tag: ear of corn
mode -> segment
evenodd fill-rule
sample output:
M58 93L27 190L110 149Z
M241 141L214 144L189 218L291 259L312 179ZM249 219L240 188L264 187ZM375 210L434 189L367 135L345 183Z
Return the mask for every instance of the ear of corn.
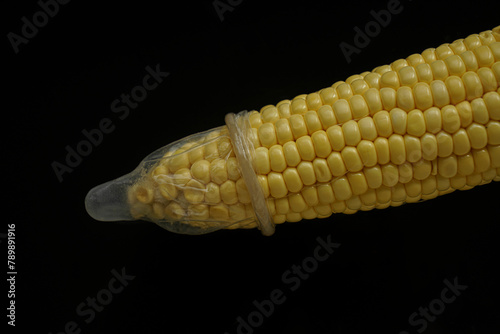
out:
M246 115L248 124L244 139L251 148L251 157L243 162L233 135L225 126L192 136L161 149L145 160L151 164L142 165L126 186L128 215L124 213L120 218L151 220L171 230L183 233L205 233L221 228L245 228L262 227L262 218L255 219L255 197L264 198L266 205L265 211L271 225L308 219L329 217L333 213L351 213L426 200L458 190L464 190L500 179L500 27L441 45L348 78L318 91L251 111ZM242 172L242 163L252 165L254 175L251 181ZM249 192L250 182L254 182L261 189Z

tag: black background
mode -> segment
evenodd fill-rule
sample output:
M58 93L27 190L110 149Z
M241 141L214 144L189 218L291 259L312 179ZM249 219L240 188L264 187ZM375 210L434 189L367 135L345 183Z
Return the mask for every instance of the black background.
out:
M286 300L253 331L257 333L399 333L404 330L415 333L418 328L408 324L408 317L438 297L445 286L442 280L457 280L468 288L431 323L424 333L498 333L500 319L499 258L499 184L484 185L465 192L457 192L424 203L281 225L272 237L262 237L258 230L221 231L201 236L176 235L149 223L105 223L92 220L85 211L84 198L89 188L129 172L150 152L184 136L222 125L226 113L254 109L326 87L349 76L468 35L490 29L500 24L500 10L494 1L433 2L401 0L403 10L348 63L338 46L342 42L353 44L355 26L362 28L372 19L369 11L385 9L388 2L350 1L269 2L244 0L220 20L211 1L131 2L105 5L101 2L75 1L60 6L58 14L15 54L6 36L10 31L20 35L23 15L29 18L41 8L35 1L5 2L4 74L3 135L4 197L3 234L9 224L16 224L16 328L5 325L12 332L60 333L69 321L75 321L82 333L237 333L237 317L245 318L256 309L252 302L266 300L274 289L283 290ZM51 167L52 161L64 162L66 144L74 148L84 137L80 131L95 129L103 118L111 119L116 128L60 183ZM156 67L171 74L121 121L111 110L110 103L142 82L147 66ZM112 269L136 276L89 324L75 311L78 305L108 286ZM342 245L292 292L281 275L313 254L318 238L329 238ZM2 239L2 253L7 257L6 239ZM1 309L7 308L6 285Z

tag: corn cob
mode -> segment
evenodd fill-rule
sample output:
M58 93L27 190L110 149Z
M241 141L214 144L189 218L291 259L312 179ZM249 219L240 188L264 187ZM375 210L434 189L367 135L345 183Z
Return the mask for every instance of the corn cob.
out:
M494 29L441 45L348 78L322 90L247 112L226 115L226 125L188 137L159 149L144 159L134 172L94 188L87 194L86 207L90 215L99 220L148 220L177 233L198 234L211 232L218 229L258 228L266 235L273 234L275 224L328 217L334 213L352 214L360 210L368 210L428 200L457 190L465 190L500 179L500 25Z

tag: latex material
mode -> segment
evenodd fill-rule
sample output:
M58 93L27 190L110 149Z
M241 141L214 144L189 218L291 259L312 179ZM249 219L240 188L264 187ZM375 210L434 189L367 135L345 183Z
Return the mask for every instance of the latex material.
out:
M131 220L148 220L174 232L189 234L204 234L221 228L242 227L257 227L253 210L247 206L251 203L245 184L240 175L238 162L235 158L227 127L220 127L193 135L161 148L146 157L134 171L118 179L96 187L89 192L86 199L86 209L93 218L104 221Z

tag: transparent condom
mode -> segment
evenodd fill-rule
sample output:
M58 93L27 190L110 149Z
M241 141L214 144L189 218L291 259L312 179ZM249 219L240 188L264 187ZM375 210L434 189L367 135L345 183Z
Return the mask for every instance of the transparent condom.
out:
M263 192L257 180L254 163L254 135L251 130L247 110L236 114L227 114L225 120L227 125L191 135L158 149L143 159L137 168L130 173L116 179L97 186L90 190L85 199L85 204L88 214L98 221L123 221L138 220L151 221L172 232L184 234L203 234L222 229L251 228L258 227L264 235L273 235L274 227Z

